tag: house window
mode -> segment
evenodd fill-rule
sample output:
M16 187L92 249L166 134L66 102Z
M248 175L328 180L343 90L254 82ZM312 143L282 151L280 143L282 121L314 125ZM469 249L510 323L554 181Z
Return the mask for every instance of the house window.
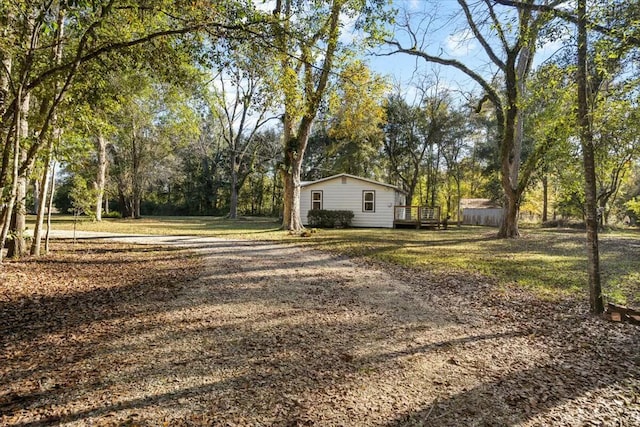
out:
M364 192L363 190L363 212L375 212L375 191L370 191L365 190Z
M322 191L312 191L311 194L311 209L314 210L320 210L322 209L323 199L323 195Z

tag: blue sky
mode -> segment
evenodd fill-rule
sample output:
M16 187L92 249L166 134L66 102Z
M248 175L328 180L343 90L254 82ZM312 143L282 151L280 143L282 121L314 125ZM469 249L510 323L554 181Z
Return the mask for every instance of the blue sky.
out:
M413 44L402 24L408 22L418 37L418 48L432 55L458 60L490 80L495 70L483 48L470 31L462 14L461 9L456 0L395 0L393 6L399 10L394 36L406 47L411 47ZM478 86L467 76L452 67L442 66L428 63L423 59L404 54L378 57L368 54L367 61L373 70L380 74L389 75L392 82L404 86L409 102L413 96L411 82L425 75L437 75L438 84L458 94L471 91L479 91ZM565 37L556 41L543 44L538 50L534 59L534 68L568 43ZM514 10L506 7L497 7L496 10L502 19L508 19ZM380 53L390 49L383 47L376 51ZM479 14L483 13L483 9L471 10ZM496 42L494 37L490 42Z

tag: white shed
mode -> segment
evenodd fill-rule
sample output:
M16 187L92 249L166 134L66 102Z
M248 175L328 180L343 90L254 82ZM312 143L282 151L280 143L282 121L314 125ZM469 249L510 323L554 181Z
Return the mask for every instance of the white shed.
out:
M504 209L494 202L489 199L461 199L460 204L462 208L463 218L463 224L468 225L480 225L498 227L500 226L504 212Z
M340 174L310 182L303 182L301 186L300 212L303 224L308 225L307 213L312 209L337 210L350 210L355 214L351 224L356 227L373 227L392 228L394 223L394 205L404 205L406 196L405 192L392 185L378 182L368 179L347 174Z

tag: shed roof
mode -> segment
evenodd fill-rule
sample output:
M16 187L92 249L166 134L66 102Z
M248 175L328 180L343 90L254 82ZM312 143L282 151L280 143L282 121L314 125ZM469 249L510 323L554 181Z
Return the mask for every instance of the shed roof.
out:
M501 207L498 202L494 201L490 199L482 198L464 198L460 200L461 208L482 208L486 209L499 208Z
M305 181L301 182L301 187L307 187L321 183L344 177L345 177L377 185L387 187L407 195L407 192L397 187L390 184L380 182L373 180L344 173L331 176L314 181Z

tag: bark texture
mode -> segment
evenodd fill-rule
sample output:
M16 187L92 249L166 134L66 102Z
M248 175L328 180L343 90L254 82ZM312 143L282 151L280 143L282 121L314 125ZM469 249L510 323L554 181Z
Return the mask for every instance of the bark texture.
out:
M96 140L96 144L98 159L96 178L94 187L96 192L95 219L97 221L102 221L102 209L105 185L106 181L107 163L107 141L103 134L99 133Z
M588 88L587 55L586 0L578 0L578 66L577 70L578 102L578 119L580 130L580 138L583 156L583 164L585 176L585 201L586 243L588 266L588 273L590 300L590 309L593 314L601 314L604 310L604 304L601 287L601 278L599 252L596 181L595 164L595 153L587 93Z

